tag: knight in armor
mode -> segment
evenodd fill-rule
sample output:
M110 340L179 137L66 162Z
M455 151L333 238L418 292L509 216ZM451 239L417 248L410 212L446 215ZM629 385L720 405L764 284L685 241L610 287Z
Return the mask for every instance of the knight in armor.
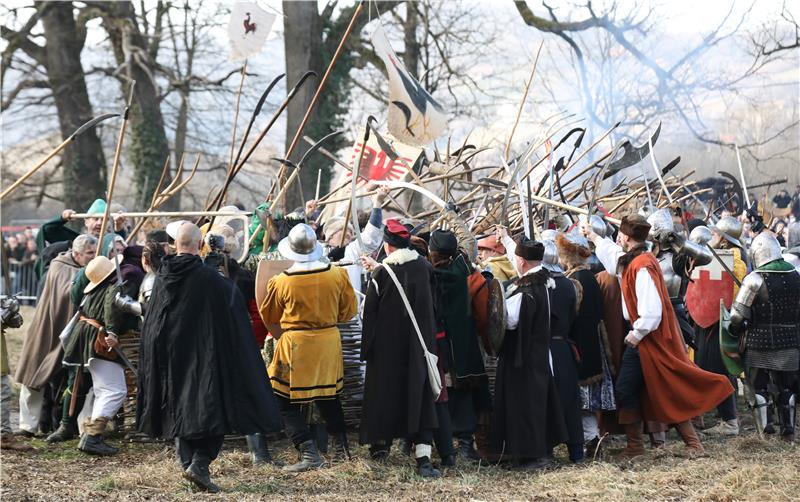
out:
M524 470L535 470L550 466L553 447L568 440L567 429L558 391L551 370L549 359L551 314L548 290L555 287L548 270L541 266L546 247L540 243L523 238L515 248L516 267L523 274L508 287L507 302L506 334L499 351L496 377L491 432L493 447L509 456Z
M784 260L791 264L800 272L800 221L796 221L789 224L787 230L786 248L783 253Z
M696 236L698 241L708 241L708 245L720 253L724 250L730 250L733 258L732 272L739 281L746 275L746 264L742 256L742 245L739 239L743 225L735 217L722 217L711 229L701 225L692 230L692 236ZM695 363L704 370L728 377L735 388L737 375L730 375L722 359L719 332L719 318L715 315L717 321L705 327L701 326L702 321L699 316L695 319L696 323L695 329L697 349L695 353ZM732 436L738 435L740 430L736 406L736 394L734 393L717 406L717 413L720 419L719 424L704 431L706 434ZM703 302L714 306L715 310L726 294L734 295L736 287L734 283L730 286L733 290L723 291L719 284L715 283L692 296L702 296ZM701 287L702 282L696 282L692 287Z
M289 269L271 278L267 284L266 295L260 306L261 315L270 331L277 339L274 356L268 370L288 435L301 454L301 461L283 468L290 472L299 472L321 467L324 463L301 408L302 404L314 403L326 422L328 432L334 437L336 461L348 460L350 456L340 395L343 389L344 372L341 339L337 324L350 320L357 312L357 302L347 272L323 260L323 250L310 226L300 223L278 244L281 255L295 262Z
M798 391L798 372L800 362L800 274L782 258L780 245L772 233L764 231L753 239L750 249L750 260L754 269L744 279L732 306L730 331L734 336L745 337L739 345L744 347L743 356L746 376L756 395L757 415L760 421L759 428L767 425L766 408L771 399L777 409L781 425L781 438L790 442L794 440L796 421L796 395Z
M653 245L652 251L658 261L673 310L677 318L684 341L689 346L696 349L694 334L694 328L689 320L685 304L686 290L693 267L709 264L713 258L705 243L692 241L691 235L687 240L685 235L676 229L670 209L659 209L652 213L646 220L651 225L650 238Z
M565 275L572 280L579 292L580 304L577 316L570 330L570 339L574 342L580 358L578 366L578 375L581 394L583 430L587 456L594 455L600 440L597 415L604 411L615 410L615 405L613 384L606 356L608 344L602 324L603 314L603 297L598 283L587 262L592 253L587 239L577 231L567 234L558 234L556 241L560 262L565 269Z
M702 452L703 448L690 419L705 412L717 405L734 391L727 378L703 371L689 361L680 328L672 306L658 260L647 250L646 241L652 227L642 215L625 216L621 223L617 244L597 234L589 223L582 223L582 231L595 245L597 255L608 272L620 278L623 314L631 328L625 339L626 344L616 385L619 423L625 427L628 443L621 455L624 459L644 454L642 435L642 420L653 420L674 425L687 447L696 452Z

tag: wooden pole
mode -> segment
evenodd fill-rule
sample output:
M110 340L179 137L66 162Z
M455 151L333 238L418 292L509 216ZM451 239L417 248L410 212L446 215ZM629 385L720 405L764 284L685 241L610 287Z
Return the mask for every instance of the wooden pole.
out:
M542 49L544 40L542 40L538 49L532 69L524 90L523 96L519 106L517 115L508 140L504 153L504 158L508 161L512 140L521 117L522 113L536 69L538 62L540 53Z
M130 107L131 107L134 94L134 90L136 82L132 79L125 111L123 114L123 121L120 128L114 159L112 166L112 171L106 198L106 207L103 216L100 237L98 240L96 251L96 256L100 256L109 216L112 199L120 161L124 136L129 119Z
M44 165L51 159L64 149L67 145L83 132L107 119L118 116L118 114L105 114L88 121L80 127L71 135L61 143L49 154L41 161L30 169L17 180L0 193L0 201L12 193Z
M289 159L300 139L304 128L311 115L324 88L334 65L338 59L349 36L353 29L356 20L363 9L364 1L361 0L355 10L347 28L341 39L339 44L326 70L299 126L296 131L292 141L283 158ZM278 196L273 203L273 207L277 205L285 192L282 186ZM277 177L279 181L285 173L286 164L283 164L280 169ZM288 185L293 181L296 176L291 176L286 183ZM298 167L294 172L300 169Z

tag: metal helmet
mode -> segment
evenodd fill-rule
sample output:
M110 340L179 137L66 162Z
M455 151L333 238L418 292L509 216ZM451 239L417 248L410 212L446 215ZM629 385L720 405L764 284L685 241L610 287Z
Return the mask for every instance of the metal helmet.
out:
M317 241L316 235L314 231L309 225L302 223L294 226L289 232L288 236L280 241L278 248L279 252L286 258L302 262L309 261L313 261L320 258L322 254L322 248Z
M652 240L659 242L670 234L676 230L673 222L672 215L669 209L659 209L651 213L647 218L647 222L652 226L649 233Z
M557 233L558 235L558 231L553 229L549 229L542 231L540 236L542 241L553 241L554 243Z
M588 239L576 228L572 231L564 234L568 241L578 246L591 250L591 248Z
M800 221L796 221L788 225L788 237L786 241L786 245L787 249L791 249L800 246Z
M656 208L648 204L646 204L641 208L639 209L638 214L647 218L659 209Z
M713 236L711 230L707 226L703 225L699 225L692 230L689 235L689 240L696 243L704 245L711 241Z
M782 259L781 247L775 236L771 232L763 231L752 240L749 251L751 263L757 268L776 260Z
M609 232L609 228L604 219L597 215L590 215L588 219L589 224L593 232L597 235L601 237L605 237L612 234L613 230ZM580 215L579 220L583 222L587 221L586 215Z
M542 260L542 268L555 272L563 272L563 270L559 264L559 259L557 247L554 240L543 240L542 243L544 247L544 254Z
M710 227L711 231L719 235L732 244L740 248L744 247L740 239L743 228L742 224L736 217L730 216L726 216L719 219L719 221Z

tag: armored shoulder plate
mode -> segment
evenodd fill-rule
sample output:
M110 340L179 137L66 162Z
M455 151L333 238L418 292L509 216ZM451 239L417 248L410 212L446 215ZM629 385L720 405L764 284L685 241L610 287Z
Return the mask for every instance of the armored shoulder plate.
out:
M734 302L748 307L752 306L753 303L760 290L764 284L764 280L761 274L757 272L750 272L743 280L740 288Z
M695 266L701 266L709 264L713 257L708 247L704 244L697 243L690 240L686 240L681 250L682 253L692 258Z

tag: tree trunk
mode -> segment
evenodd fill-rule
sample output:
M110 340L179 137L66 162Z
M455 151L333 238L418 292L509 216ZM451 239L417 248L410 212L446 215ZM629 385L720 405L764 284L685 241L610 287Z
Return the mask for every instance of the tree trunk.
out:
M131 139L128 150L130 163L134 169L134 180L138 194L137 199L149 201L159 180L164 164L168 160L169 149L163 117L160 108L159 92L152 78L155 72L149 67L151 60L148 51L148 41L139 30L132 2L124 2L112 2L107 5L103 19L103 24L110 37L118 65L126 64L121 74L136 81L130 124ZM129 46L137 54L133 59L123 50L123 46ZM170 200L161 209L177 209L175 201ZM169 173L165 180L165 184L171 180ZM122 86L127 95L128 84ZM126 42L125 36L130 37Z
M42 18L46 43L46 64L48 79L53 92L62 138L67 138L79 127L94 116L89 98L80 56L83 45L78 35L71 2L53 2L46 11ZM61 152L64 176L64 201L66 206L81 211L87 209L94 199L104 196L106 175L104 154L96 129L92 128L79 136Z
M316 2L302 2L283 0L283 11L289 21L284 26L286 74L287 89L291 89L308 70L315 71L319 77L306 82L288 106L287 113L285 148L288 149L301 123L325 69L322 56L324 50L323 39L323 22L318 12ZM305 197L310 197L316 182L317 169L310 165L301 170L300 183L306 190ZM297 186L293 186L287 195L285 208L289 211L303 203ZM307 144L301 141L295 148L289 160L297 162L307 148ZM310 134L321 129L315 127L311 127L319 113L313 113L305 130Z

